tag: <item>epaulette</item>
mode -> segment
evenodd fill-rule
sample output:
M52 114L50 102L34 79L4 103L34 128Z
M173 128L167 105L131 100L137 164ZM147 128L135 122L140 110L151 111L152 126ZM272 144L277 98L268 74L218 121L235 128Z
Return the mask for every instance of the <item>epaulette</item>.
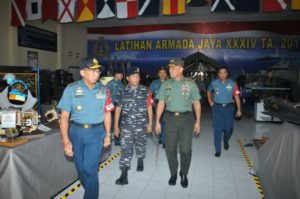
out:
M186 81L191 83L195 83L195 80L194 80L190 78L186 78L185 82Z
M74 81L76 82L69 83L67 86L67 87L74 86L78 84L78 81Z

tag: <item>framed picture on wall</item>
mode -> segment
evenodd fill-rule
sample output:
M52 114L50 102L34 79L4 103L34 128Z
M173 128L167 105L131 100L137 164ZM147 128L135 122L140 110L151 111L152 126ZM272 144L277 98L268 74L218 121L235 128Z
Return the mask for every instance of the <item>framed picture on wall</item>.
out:
M38 65L38 53L33 51L28 51L27 56L28 54L28 66L33 67L37 67Z

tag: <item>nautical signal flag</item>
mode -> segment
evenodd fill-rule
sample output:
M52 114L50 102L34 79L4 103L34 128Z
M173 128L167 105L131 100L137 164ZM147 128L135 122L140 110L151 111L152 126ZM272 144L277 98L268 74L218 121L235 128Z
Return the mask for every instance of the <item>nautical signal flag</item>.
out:
M138 15L141 16L157 16L159 15L160 1L158 0L139 0L139 10Z
M300 0L291 0L291 9L294 10L300 10Z
M116 2L117 18L120 19L126 19L135 18L137 15L137 0L115 0Z
M287 0L263 0L262 4L263 8L263 11L266 12L284 12L282 11L286 10L287 6Z
M209 4L209 0L187 0L187 5L191 7L196 7L207 6Z
M258 12L260 9L260 0L254 0L248 1L250 0L236 0L235 3L235 5L236 11L241 12Z
M234 1L235 0L212 0L212 3L211 12L220 11L233 11L235 10Z
M103 19L115 17L115 0L96 0L97 16L98 19Z
M58 10L57 1L49 0L43 0L42 5L42 22L44 22L48 20L49 19L51 19L57 21L57 12Z
M27 19L28 20L37 20L41 18L41 14L42 10L41 5L42 7L42 0L27 0L26 3Z
M94 19L95 1L93 0L77 0L77 21L79 22L90 21Z
M74 18L75 8L75 0L58 0L58 22L61 23L67 23L72 22Z
M11 0L11 26L19 27L20 26L24 26L26 25L24 20L26 15L26 2L23 0Z
M185 14L185 10L186 2L185 0L163 0L163 15L180 15Z

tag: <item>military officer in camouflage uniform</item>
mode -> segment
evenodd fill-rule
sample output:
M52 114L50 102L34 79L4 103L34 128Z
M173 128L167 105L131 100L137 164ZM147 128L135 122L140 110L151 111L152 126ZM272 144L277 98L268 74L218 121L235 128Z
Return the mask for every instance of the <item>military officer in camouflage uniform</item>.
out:
M177 180L178 164L177 153L179 144L180 160L180 174L182 187L186 188L188 185L187 175L189 170L191 160L192 148L191 150L193 133L198 134L200 133L200 122L201 108L199 91L194 81L184 77L183 74L184 61L180 58L169 60L169 68L171 79L167 80L161 87L157 95L157 99L159 100L156 113L156 132L160 134L161 128L160 119L165 107L166 131L166 151L171 177L169 180L169 185L175 185ZM192 111L194 106L196 121Z
M139 85L140 79L140 73L138 68L133 68L128 70L127 76L128 84L117 96L116 102L115 119L114 123L115 135L118 138L120 133L119 126L119 120L121 114L121 153L120 162L119 162L122 173L119 179L116 180L116 184L121 185L128 184L127 172L130 168L130 164L133 154L133 149L135 145L136 155L138 159L137 171L143 171L144 167L143 164L143 160L145 157L146 150L147 134L146 132L151 133L152 131L152 103L153 105L152 95L145 86Z

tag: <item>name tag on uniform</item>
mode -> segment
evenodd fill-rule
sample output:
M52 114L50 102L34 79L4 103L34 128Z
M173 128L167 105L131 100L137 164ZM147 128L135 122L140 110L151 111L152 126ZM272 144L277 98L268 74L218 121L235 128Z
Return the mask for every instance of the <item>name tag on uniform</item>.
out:
M96 94L96 98L99 99L105 99L105 95L101 94L97 93L99 94Z

